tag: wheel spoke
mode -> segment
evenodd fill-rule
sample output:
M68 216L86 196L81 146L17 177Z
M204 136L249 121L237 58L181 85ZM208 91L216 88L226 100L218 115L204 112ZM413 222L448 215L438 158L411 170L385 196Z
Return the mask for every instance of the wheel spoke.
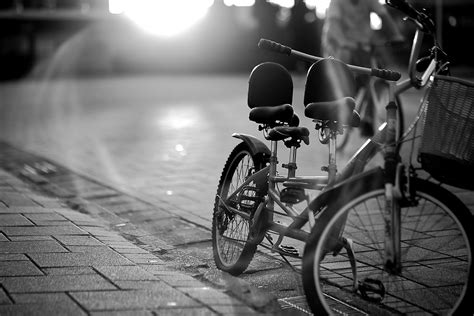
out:
M384 189L369 191L351 201L340 203L339 210L327 210L327 222L318 227L322 232L313 235L314 241L307 241L315 244L313 251L305 249L305 253L312 253L311 258L304 257L303 274L306 279L313 278L314 284L304 281L305 293L316 293L311 296L314 303L309 302L312 307L329 309L333 308L334 302L326 298L325 293L342 301L349 299L359 308L364 309L368 302L357 304L359 298L362 302L367 300L381 298L382 307L393 308L406 314L445 313L457 308L458 304L467 302L466 292L472 293L472 281L468 278L472 267L472 234L460 216L461 210L467 220L470 214L464 205L459 206L444 190L424 181L418 180L423 184L415 186L421 190L416 192L417 205L401 209L401 259L402 268L401 273L394 274L385 270L384 261L385 223L383 214L385 205ZM350 292L353 279L352 271L346 252L342 252L335 256L322 254L327 252L328 245L336 245L333 240L335 235L353 241L353 248L357 265L358 279L365 294L356 299ZM308 262L312 263L312 269L308 270Z

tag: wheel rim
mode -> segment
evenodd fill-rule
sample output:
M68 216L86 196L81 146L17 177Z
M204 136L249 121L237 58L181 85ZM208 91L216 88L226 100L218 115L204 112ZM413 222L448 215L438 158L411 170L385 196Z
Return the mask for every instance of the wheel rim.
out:
M402 261L403 269L400 275L391 275L383 270L383 214L378 210L383 209L385 193L381 190L372 192L355 200L342 211L337 213L342 216L332 219L327 227L342 223L347 215L347 220L343 236L353 240L357 261L359 282L366 280L380 280L386 292L382 302L385 306L394 308L407 314L428 312L445 313L456 308L466 289L471 259L468 237L457 219L445 205L422 192L418 192L419 200L419 207L402 208ZM318 293L325 309L329 311L334 308L333 299L327 295L340 299L351 292L352 274L345 250L338 256L326 255L322 261L319 260L333 239L330 237L335 235L335 230L325 229L321 236L321 240L315 252L314 278L317 289L323 289L327 294ZM368 203L358 203L366 199Z
M244 249L249 233L249 220L237 214L229 212L222 202L224 200L245 182L246 178L255 171L255 165L249 152L243 152L235 157L226 176L226 181L223 185L220 192L222 201L219 203L219 213L217 223L216 239L219 259L225 266L234 266L239 259ZM232 206L240 210L240 206L237 200L232 200ZM231 179L229 176L232 174Z

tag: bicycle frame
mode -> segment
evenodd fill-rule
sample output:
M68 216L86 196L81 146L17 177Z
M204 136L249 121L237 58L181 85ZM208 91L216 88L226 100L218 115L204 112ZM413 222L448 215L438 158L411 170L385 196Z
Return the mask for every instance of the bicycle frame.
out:
M351 158L339 174L337 174L336 155L336 142L337 132L331 133L329 137L329 163L327 167L328 176L296 176L296 165L297 147L291 146L288 163L285 167L289 173L285 176L278 175L277 171L278 161L278 141L271 141L269 153L269 162L267 166L248 177L227 199L234 199L250 182L266 183L267 195L266 199L257 209L253 218L253 222L259 222L262 212L268 212L266 229L279 235L277 242L272 247L273 251L282 252L278 248L284 237L288 237L305 242L310 234L301 228L308 222L310 229L314 226L315 216L320 212L333 196L332 193L351 185L362 177L373 177L375 173L380 177L380 173L374 172L363 173L365 166L378 152L385 150L386 170L391 170L387 187L387 218L389 222L397 221L397 201L393 194L394 190L398 158L397 143L395 130L396 114L396 104L393 100L397 96L411 88L419 89L425 85L435 69L436 63L434 59L419 79L416 73L415 64L419 57L423 36L421 28L417 28L413 41L409 62L409 78L390 84L390 100L392 100L387 107L387 122L381 125L373 138L367 140ZM278 190L278 185L298 190L317 190L322 192L299 213L293 206L294 204L282 201L281 195ZM399 246L400 232L387 232L387 265L396 270L400 268L397 263L400 252ZM293 221L288 225L283 225L274 221L274 214L279 214L274 210L277 204L283 211L282 215L290 217ZM300 59L313 62L320 60L322 58L289 49L290 53ZM230 206L219 197L225 208L245 218L250 219L250 215ZM361 73L369 74L371 69L350 65L351 70ZM232 136L246 140L239 133Z
M435 72L436 60L432 59L428 67L421 76L421 79L417 76L415 66L418 59L423 39L423 33L420 28L417 28L414 37L412 47L410 54L408 70L409 72L409 78L407 78L392 84L392 92L394 96L397 96L412 88L420 89L426 85L430 77ZM369 160L373 158L376 153L380 150L380 144L385 142L386 134L386 123L384 123L379 127L378 131L373 138L367 140L352 157L351 157L340 175L340 179L345 179L362 171Z

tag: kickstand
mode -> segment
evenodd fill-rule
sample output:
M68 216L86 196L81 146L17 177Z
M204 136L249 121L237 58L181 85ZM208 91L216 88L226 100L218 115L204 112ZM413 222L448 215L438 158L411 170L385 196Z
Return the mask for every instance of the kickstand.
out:
M279 253L279 254L283 260L287 263L294 272L299 272L296 269L288 260L283 254ZM266 234L265 236L267 240L273 248L274 245L272 239L272 237L270 235Z
M355 253L353 249L353 242L351 239L347 239L343 237L343 246L346 250L349 257L353 275L353 290L355 293L358 289L357 264L357 263L355 259Z

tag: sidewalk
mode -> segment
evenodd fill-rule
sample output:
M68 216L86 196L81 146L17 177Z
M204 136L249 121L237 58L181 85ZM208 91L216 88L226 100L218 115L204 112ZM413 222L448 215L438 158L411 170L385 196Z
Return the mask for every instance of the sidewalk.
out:
M135 245L107 227L106 223L87 215L63 206L60 201L34 192L20 180L0 169L0 315L204 315L246 315L258 313L221 290L211 288L191 276L172 270L161 260L151 253Z

